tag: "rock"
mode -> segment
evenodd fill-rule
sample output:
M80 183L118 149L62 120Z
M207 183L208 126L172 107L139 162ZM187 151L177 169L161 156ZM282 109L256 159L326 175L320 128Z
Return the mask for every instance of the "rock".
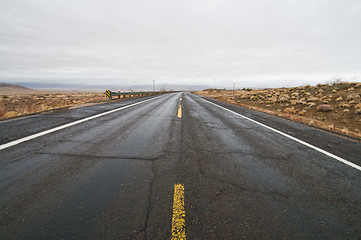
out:
M310 107L312 107L316 105L314 102L309 102L306 104Z
M318 98L316 97L309 97L307 100L307 102L314 102L318 100Z
M289 102L288 98L284 97L286 96L281 96L278 100L279 103Z
M346 108L350 108L350 105L346 103L343 103L338 105L340 107Z
M303 115L307 112L304 110L302 110L298 112L299 115Z
M344 115L345 113L349 113L349 109L344 109L343 111Z
M296 111L294 107L288 107L284 109L283 112L286 113L293 113L291 114L296 113Z
M304 102L300 100L291 100L291 105L295 106L296 105L300 104L304 104Z
M343 100L342 96L339 97L335 100L338 102L343 101Z
M333 88L332 93L337 93L337 91L338 90L334 89Z
M317 106L316 110L319 112L328 112L333 110L333 106L328 104L322 104L318 106Z
M258 96L251 96L251 98L250 99L254 101L258 100Z
M352 87L346 90L350 92L355 90L354 89L353 87Z
M3 118L10 118L18 116L18 113L15 111L8 111L10 112L6 112L2 117Z
M346 99L349 101L352 100L359 99L360 97L360 95L358 94L349 94Z
M277 102L278 98L276 97L272 97L270 100L270 101Z
M354 108L357 109L361 109L361 103L359 103L355 105Z
M355 112L357 115L361 115L361 109L356 109Z
M51 107L49 105L45 104L41 104L40 107L40 111L46 111L51 109Z

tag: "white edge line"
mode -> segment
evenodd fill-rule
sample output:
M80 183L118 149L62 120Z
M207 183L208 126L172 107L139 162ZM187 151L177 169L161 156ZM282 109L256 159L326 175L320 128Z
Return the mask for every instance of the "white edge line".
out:
M63 125L47 130L19 139L0 145L0 150L2 150L21 143L27 141L37 138L44 135L70 127L99 117L118 111L137 105L143 103L159 98L162 96L158 96L150 99L135 103L115 109L105 112L98 114L82 119Z
M354 168L360 171L361 171L361 167L355 164L335 155L317 147L301 140L287 134L278 130L261 123L252 119L235 112L224 107L214 103L198 96L196 96L203 100L208 102L218 107L228 111L241 117L259 125L273 131L290 139L306 146L317 151L326 155L345 164Z

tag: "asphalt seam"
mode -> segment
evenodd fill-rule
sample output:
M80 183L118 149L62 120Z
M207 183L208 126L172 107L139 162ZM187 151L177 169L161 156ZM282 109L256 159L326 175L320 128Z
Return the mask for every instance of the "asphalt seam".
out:
M275 160L289 160L290 158L289 154L290 156L293 153L287 154L287 156L272 157L255 153L250 153L239 151L228 151L220 152L207 150L203 150L194 148L193 150L197 152L198 153L207 153L217 155L231 155L229 154L237 155L248 156L260 158L264 159Z
M58 153L40 152L36 152L36 154L45 155L61 156L78 157L89 158L100 159L104 159L123 160L128 160L147 161L155 161L159 159L159 157L148 158L130 157L124 156L118 157L114 156L96 156L92 155L74 154L68 154Z

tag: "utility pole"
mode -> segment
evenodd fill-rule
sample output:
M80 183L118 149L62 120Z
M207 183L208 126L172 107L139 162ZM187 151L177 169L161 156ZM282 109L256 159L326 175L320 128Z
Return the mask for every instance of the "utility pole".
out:
M155 80L153 80L153 91L155 91Z
M233 82L233 95L235 91L235 82Z

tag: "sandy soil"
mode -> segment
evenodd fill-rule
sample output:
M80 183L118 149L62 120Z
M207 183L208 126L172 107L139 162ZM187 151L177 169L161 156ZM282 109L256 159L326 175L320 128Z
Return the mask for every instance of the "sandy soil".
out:
M90 92L88 93L80 92L58 91L52 91L25 89L6 87L0 87L0 119L5 119L41 112L62 108L82 106L110 101L105 98L105 93Z

